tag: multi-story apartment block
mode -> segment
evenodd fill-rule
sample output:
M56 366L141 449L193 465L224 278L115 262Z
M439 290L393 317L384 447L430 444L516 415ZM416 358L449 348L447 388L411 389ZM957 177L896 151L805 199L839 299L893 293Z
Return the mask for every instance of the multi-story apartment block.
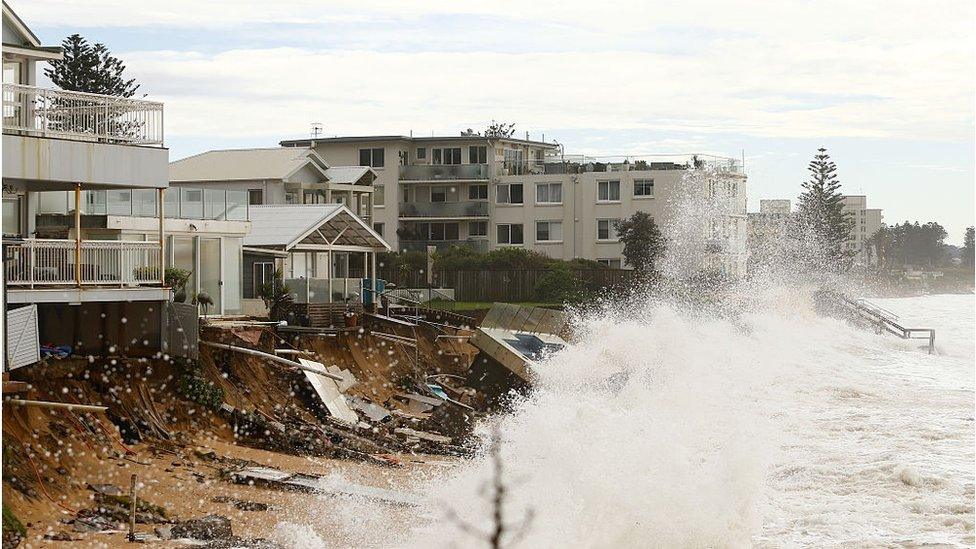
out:
M883 221L881 209L867 209L867 200L865 195L847 195L843 197L843 210L848 213L855 224L850 238L847 244L848 249L855 251L855 263L862 265L869 265L876 262L876 257L869 241L882 226Z
M489 139L469 131L455 137L419 137L393 136L316 138L280 142L283 147L309 147L332 163L368 165L376 172L373 227L399 252L464 244L482 251L509 246L526 247L559 259L585 258L601 261L612 267L623 267L622 245L615 235L614 223L640 210L650 212L659 223L667 223L671 215L664 205L679 192L681 180L690 169L707 164L738 181L732 187L735 205L720 229L739 244L718 253L729 260L718 261L720 270L743 274L746 254L745 176L735 160L687 156L679 161L660 159L619 159L615 162L560 154L562 148L554 143L509 138Z

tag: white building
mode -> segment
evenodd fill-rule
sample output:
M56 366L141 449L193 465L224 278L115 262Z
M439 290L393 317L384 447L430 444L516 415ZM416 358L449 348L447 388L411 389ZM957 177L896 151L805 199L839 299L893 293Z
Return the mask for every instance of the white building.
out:
M847 244L848 248L855 251L855 263L862 265L868 265L876 262L876 255L868 242L881 227L883 222L882 209L867 209L867 200L865 195L844 195L843 200L843 211L847 213L854 222L854 227L850 238Z
M71 345L75 352L91 351L138 354L140 348L149 352L165 347L165 315L162 304L170 299L170 289L163 287L165 226L160 205L167 182L168 153L163 140L163 104L156 102L37 87L38 64L62 57L60 47L45 46L5 2L2 27L3 81L3 243L5 276L5 310L37 308L34 316L43 342ZM96 236L82 214L95 197L117 192L134 195L149 214L139 241L122 239L120 232ZM36 223L43 191L58 191L69 217L57 238L44 238Z

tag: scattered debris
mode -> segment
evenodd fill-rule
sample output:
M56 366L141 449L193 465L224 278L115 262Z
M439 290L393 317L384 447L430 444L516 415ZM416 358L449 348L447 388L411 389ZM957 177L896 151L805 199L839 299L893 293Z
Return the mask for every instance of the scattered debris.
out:
M409 428L395 428L394 432L405 436L409 438L413 438L425 440L432 442L444 444L450 444L452 439L448 437L436 434L419 431Z
M282 490L294 490L312 492L339 497L356 497L401 506L418 506L423 502L417 495L370 486L360 485L327 479L322 476L298 473L294 474L266 467L249 467L230 474L232 481L239 484L261 485Z
M173 525L170 531L173 538L187 538L199 540L213 540L226 538L230 538L232 535L231 521L226 517L219 515L208 515L202 518L189 520Z
M304 374L332 416L343 422L354 425L359 421L359 417L348 405L342 393L342 385L348 387L355 383L354 377L350 383L349 377L345 377L339 382L325 376L327 372L324 366L320 363L301 358L299 358L300 363L305 367ZM322 373L312 373L320 369Z

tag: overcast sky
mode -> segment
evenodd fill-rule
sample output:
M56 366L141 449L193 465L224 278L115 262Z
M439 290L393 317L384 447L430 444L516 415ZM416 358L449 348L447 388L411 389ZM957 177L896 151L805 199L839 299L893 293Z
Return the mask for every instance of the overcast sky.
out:
M213 148L275 145L282 138L307 137L311 122L323 123L327 135L456 133L466 128L482 129L491 118L517 122L519 134L558 139L569 153L600 155L700 152L740 157L745 153L751 211L761 198L796 198L815 148L826 146L836 162L845 193L868 195L869 207L883 208L886 223L938 220L956 244L974 217L974 13L972 0L944 2L893 1L741 2L533 2L372 1L88 1L10 0L11 5L46 44L56 44L73 31L105 44L124 61L149 98L165 101L166 139L173 160Z

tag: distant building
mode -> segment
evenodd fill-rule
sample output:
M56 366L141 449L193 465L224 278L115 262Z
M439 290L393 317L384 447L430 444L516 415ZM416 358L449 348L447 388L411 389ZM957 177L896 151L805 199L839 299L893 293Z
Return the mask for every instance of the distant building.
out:
M670 223L672 215L663 204L676 193L687 170L708 165L736 181L726 191L734 194L735 206L713 230L726 245L712 245L705 264L733 275L744 275L746 254L746 175L734 159L701 156L596 158L562 154L559 144L515 138L488 139L471 131L457 136L431 137L377 136L321 138L281 141L283 147L310 148L333 164L357 164L370 167L376 172L372 226L397 251L424 251L429 245L442 249L461 244L483 251L515 246L537 251L557 259L587 258L616 268L623 267L622 247L613 224L640 210L650 213L661 226Z
M865 195L844 195L843 200L843 210L849 214L854 223L851 237L847 243L847 248L855 252L855 263L861 265L868 265L877 263L877 257L872 245L868 242L881 227L883 222L882 209L867 209L867 200Z
M758 267L768 263L773 257L781 253L780 244L785 233L787 222L791 214L791 201L787 199L761 199L760 204L760 211L748 213L748 235L747 239L749 252L749 270L753 271Z

